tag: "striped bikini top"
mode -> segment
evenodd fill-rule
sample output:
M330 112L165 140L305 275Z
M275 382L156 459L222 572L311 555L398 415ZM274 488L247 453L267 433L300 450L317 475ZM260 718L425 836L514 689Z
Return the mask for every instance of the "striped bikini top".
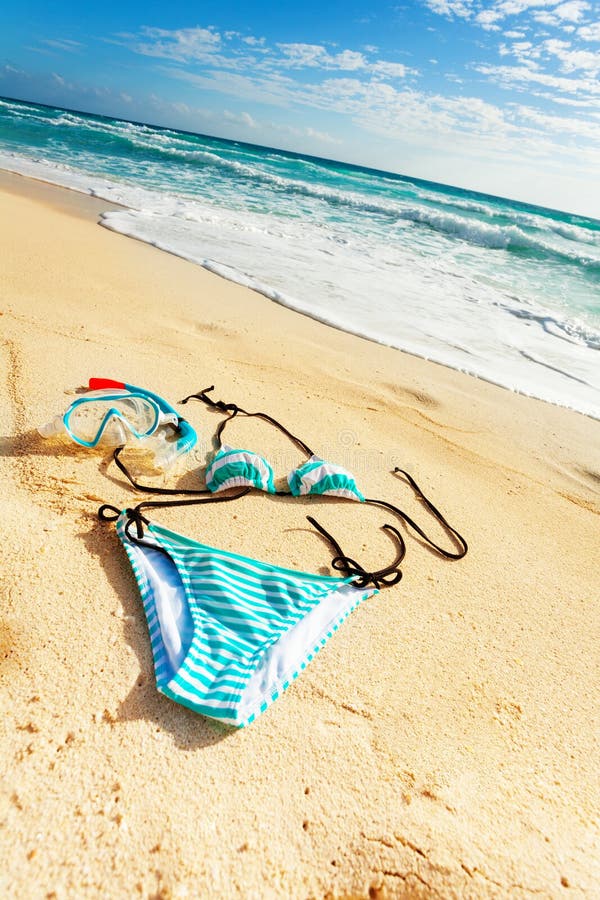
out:
M359 490L352 474L339 465L325 461L311 450L309 446L269 415L261 412L250 413L234 404L215 401L207 395L215 388L212 386L182 400L185 405L190 399L196 399L228 415L220 424L215 433L217 452L205 472L206 489L169 488L142 484L135 480L120 457L122 447L116 448L113 455L115 463L135 489L152 494L194 496L223 494L219 497L213 496L212 501L232 499L224 494L231 488L242 488L236 499L254 488L272 494L298 497L303 495L330 496L353 500L390 511L415 533L423 542L442 556L449 559L461 559L467 552L467 542L425 495L408 471L395 466L393 474L401 476L412 488L416 496L451 539L455 549L445 549L429 537L419 525L404 511L388 501L366 498ZM232 447L222 442L222 434L227 424L238 415L259 418L269 423L285 434L307 457L306 461L291 472L288 477L289 491L275 489L273 468L266 459L252 451ZM348 561L335 541L314 519L308 517L311 522L335 548L338 559ZM393 526L383 525L396 536L403 556L405 544L400 534ZM184 505L200 502L197 500L181 500L159 505ZM203 502L212 502L207 496ZM357 567L356 572L365 572Z
M358 488L352 474L341 466L325 461L316 454L299 438L286 429L283 425L266 413L250 413L234 404L226 404L222 401L215 401L206 395L215 388L213 386L183 400L185 404L190 398L199 399L208 405L228 414L218 427L215 436L218 446L217 452L205 472L206 485L211 494L237 487L251 487L273 494L336 496L364 502L365 498ZM256 417L268 422L285 434L306 454L307 460L288 475L289 492L275 489L273 468L265 458L252 451L233 447L221 442L222 434L227 424L238 415Z

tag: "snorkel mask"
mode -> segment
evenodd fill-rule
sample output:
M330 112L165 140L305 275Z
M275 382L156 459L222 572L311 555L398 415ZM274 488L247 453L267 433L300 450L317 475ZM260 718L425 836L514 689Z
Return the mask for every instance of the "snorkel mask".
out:
M174 408L159 395L138 387L109 379L91 378L89 382L89 391L74 401L63 415L58 415L48 424L37 429L44 438L64 433L81 446L93 448L99 445L110 447L134 446L146 449L153 453L155 465L166 470L179 457L193 448L197 441L196 432L186 420L180 417Z

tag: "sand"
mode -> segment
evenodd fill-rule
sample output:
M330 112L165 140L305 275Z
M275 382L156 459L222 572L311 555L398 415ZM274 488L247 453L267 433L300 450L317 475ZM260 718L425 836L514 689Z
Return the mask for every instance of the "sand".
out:
M183 261L96 225L107 203L4 173L0 178L0 265L2 540L0 623L0 896L4 898L226 898L597 897L600 883L598 514L600 507L599 422L516 394L426 361L338 332ZM470 543L463 561L445 562L409 536L403 581L362 603L284 695L246 730L227 730L163 697L155 690L147 629L134 578L113 527L95 518L101 501L130 506L137 497L104 454L39 437L35 428L66 408L90 375L117 378L152 389L174 401L213 383L218 397L271 413L327 457L351 468L365 494L397 502L439 536L406 485L389 473L394 464L407 468ZM233 505L155 512L154 520L213 545L292 568L326 572L331 553L304 518L311 512L367 567L381 565L393 556L382 511L335 500L321 503L253 495ZM231 439L264 452L282 476L301 459L284 438L255 420L232 425ZM186 412L201 438L188 468L159 483L195 486L220 416L191 403Z

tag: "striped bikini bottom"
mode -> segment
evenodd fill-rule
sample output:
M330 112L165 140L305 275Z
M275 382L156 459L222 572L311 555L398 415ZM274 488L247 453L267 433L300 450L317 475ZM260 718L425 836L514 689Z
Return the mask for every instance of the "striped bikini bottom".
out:
M250 723L288 687L354 608L377 590L356 584L355 577L324 576L285 569L207 546L147 521L142 541L130 535L128 512L122 512L117 522L117 532L131 563L141 593L150 634L157 687L162 694L199 713L240 728Z

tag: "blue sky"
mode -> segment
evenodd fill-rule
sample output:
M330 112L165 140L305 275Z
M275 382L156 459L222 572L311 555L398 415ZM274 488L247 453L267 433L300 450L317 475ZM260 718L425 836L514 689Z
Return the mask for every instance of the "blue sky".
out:
M0 37L0 94L175 127L344 160L547 205L600 216L600 12L598 0L418 0L389 4L375 0L326 3L309 0L293 5L269 0L254 2L107 2L85 5L25 1L5 9Z

